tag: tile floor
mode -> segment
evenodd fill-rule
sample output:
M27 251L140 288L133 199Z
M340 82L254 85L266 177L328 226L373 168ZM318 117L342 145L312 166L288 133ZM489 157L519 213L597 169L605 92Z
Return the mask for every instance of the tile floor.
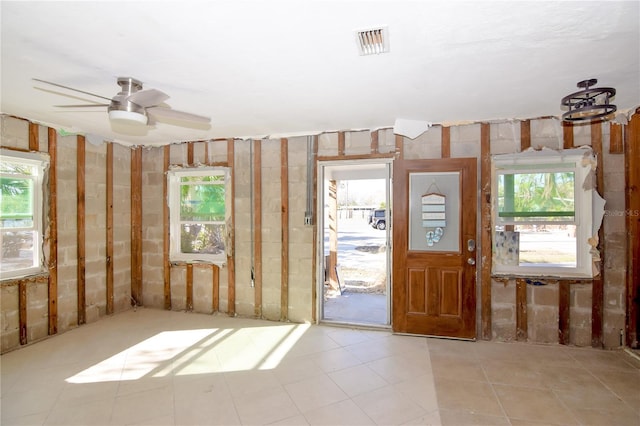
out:
M491 342L469 342L393 335L387 331L358 330L326 326L292 324L145 309L140 309L110 317L1 356L1 425L141 425L276 424L295 425L366 424L495 425L640 425L640 370L636 360L626 353L579 348Z

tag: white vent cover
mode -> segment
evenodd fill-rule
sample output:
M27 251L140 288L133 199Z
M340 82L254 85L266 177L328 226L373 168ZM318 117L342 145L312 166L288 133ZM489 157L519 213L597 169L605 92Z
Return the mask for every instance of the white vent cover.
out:
M379 28L357 31L356 33L356 37L360 55L368 55L385 53L389 51L389 46L388 27L379 27Z

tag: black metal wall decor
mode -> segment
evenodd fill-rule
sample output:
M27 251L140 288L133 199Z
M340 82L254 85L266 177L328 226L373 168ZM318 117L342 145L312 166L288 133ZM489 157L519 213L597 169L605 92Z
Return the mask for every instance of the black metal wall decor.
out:
M597 83L597 79L589 79L578 82L577 86L584 89L561 98L561 106L569 109L562 116L563 121L575 122L590 121L601 119L615 112L617 109L616 105L608 103L615 95L617 91L613 88L594 88L590 87Z

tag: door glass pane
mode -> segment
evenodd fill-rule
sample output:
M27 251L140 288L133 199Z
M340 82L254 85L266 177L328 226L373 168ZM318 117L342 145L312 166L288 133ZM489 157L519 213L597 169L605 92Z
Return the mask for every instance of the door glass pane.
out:
M409 250L420 251L440 251L460 252L460 172L422 172L420 173L411 173L409 177Z

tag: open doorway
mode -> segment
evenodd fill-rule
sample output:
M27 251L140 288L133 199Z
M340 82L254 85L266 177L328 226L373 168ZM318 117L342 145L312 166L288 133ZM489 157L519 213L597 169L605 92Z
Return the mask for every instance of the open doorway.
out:
M319 248L320 258L318 300L319 321L344 324L389 327L391 322L390 301L390 246L390 191L391 161L378 160L363 160L324 162L319 163L318 195L319 205Z

